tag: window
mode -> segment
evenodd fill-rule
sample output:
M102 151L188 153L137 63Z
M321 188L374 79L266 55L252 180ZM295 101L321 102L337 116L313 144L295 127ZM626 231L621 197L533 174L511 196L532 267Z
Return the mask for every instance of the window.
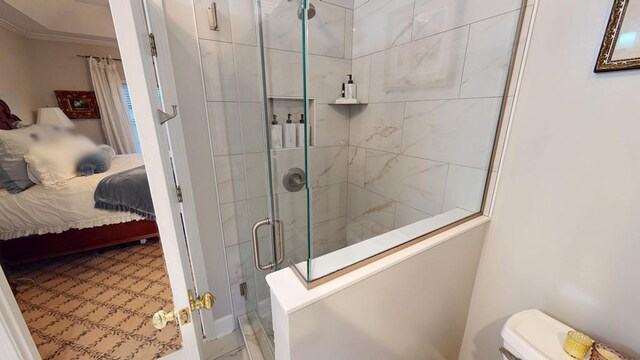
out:
M124 98L130 123L133 130L134 138L135 138L136 148L137 152L141 152L141 147L138 132L137 126L135 118L133 111L132 104L127 84L123 83Z

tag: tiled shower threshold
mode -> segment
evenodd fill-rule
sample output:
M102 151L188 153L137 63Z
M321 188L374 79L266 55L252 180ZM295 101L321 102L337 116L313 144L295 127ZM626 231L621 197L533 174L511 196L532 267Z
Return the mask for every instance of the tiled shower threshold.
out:
M251 360L275 360L274 350L269 340L269 336L266 332L259 317L257 315L255 311L238 317L243 337L245 342L247 351Z

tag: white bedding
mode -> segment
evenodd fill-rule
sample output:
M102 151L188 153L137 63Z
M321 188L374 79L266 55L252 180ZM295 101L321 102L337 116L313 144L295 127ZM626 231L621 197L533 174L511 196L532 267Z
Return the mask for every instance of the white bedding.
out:
M144 219L137 215L120 212L111 212L94 208L94 192L99 182L107 176L142 165L143 161L141 154L118 155L113 161L110 170L104 173L85 177L79 177L68 180L67 185L61 189L46 189L41 185L36 185L19 194L9 194L5 189L0 189L0 240L4 240L36 234L59 233L73 228L80 229L139 220Z

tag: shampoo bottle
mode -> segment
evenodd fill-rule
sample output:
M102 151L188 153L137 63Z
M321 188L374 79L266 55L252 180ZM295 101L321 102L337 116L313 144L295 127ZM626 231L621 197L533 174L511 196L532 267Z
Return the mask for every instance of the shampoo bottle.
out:
M277 117L274 113L271 128L271 147L274 149L278 149L282 148L283 144L283 136L282 125L278 124Z
M302 114L301 113L299 122L296 126L297 134L296 138L297 142L297 147L304 147L305 143L305 127L304 114Z
M346 85L345 93L345 97L348 99L356 99L357 97L357 92L356 85L353 80L352 74L348 74L348 81Z
M287 119L286 124L284 124L284 147L287 148L295 148L296 146L296 124L293 123L292 118L292 114L288 114L288 118Z

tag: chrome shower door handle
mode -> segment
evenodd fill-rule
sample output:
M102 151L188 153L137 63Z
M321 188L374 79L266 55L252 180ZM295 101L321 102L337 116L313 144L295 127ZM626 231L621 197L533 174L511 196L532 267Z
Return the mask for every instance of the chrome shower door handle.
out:
M274 262L270 262L264 265L260 261L260 252L258 242L258 229L265 225L270 225L273 223L271 219L268 218L263 220L259 221L253 226L252 233L252 239L254 251L254 262L256 269L264 271L273 269L275 266Z
M276 262L279 266L283 263L285 255L284 242L284 225L281 219L277 218L275 220L274 218L274 223L278 226L277 239L277 257Z

